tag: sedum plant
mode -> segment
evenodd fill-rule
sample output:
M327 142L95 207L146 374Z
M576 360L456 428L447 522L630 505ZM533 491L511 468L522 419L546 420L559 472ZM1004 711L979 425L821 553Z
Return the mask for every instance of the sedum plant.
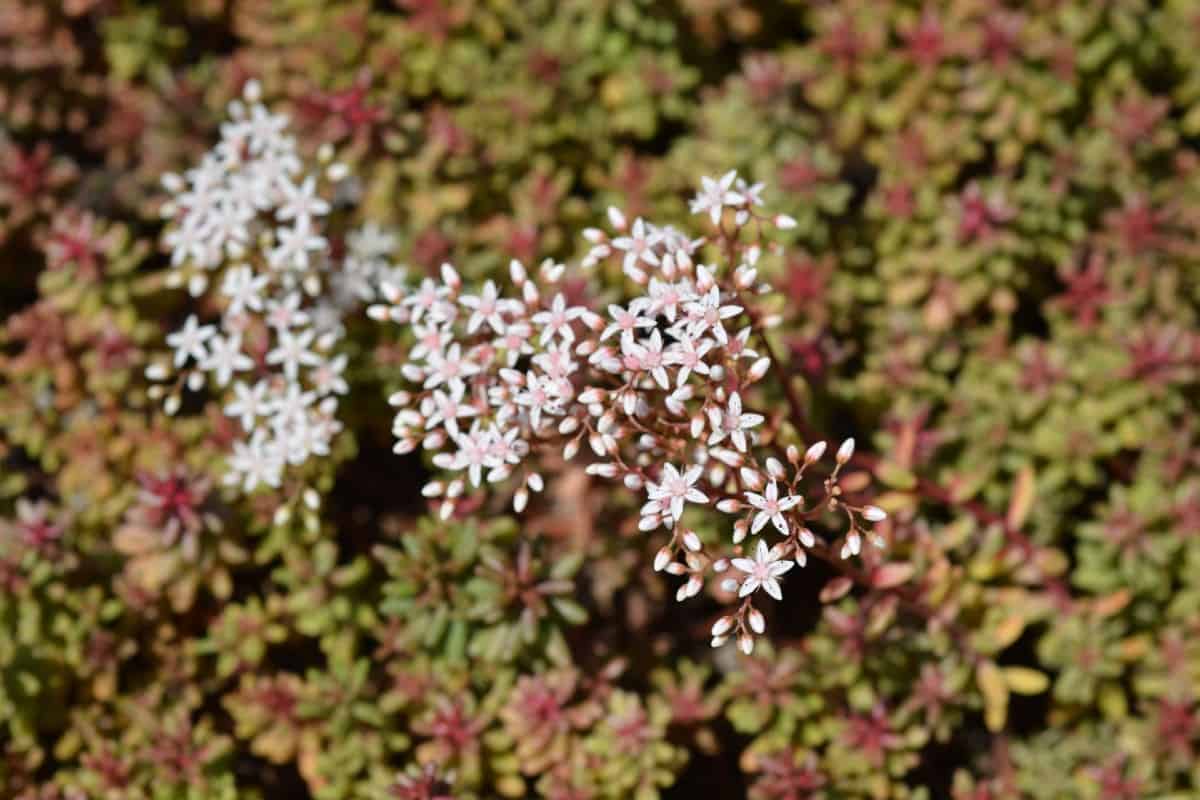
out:
M1094 798L1191 798L1199 791L1200 464L1197 203L1198 10L1194 1L762 0L12 0L0 6L0 797L21 800L624 798Z

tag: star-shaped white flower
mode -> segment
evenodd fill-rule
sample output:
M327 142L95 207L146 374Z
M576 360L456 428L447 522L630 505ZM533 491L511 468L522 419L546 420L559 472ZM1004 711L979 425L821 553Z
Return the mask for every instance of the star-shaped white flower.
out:
M539 341L544 347L556 334L568 344L574 341L575 335L571 328L571 322L584 315L585 309L581 307L568 307L564 295L560 293L555 296L550 309L541 311L532 316L532 323L543 326Z
M714 344L712 340L702 338L697 339L687 335L682 335L677 342L673 343L669 348L666 355L666 363L680 368L677 374L677 386L683 386L693 372L707 376L710 372L710 366L704 361L704 357Z
M189 356L199 362L204 361L207 357L208 352L205 344L215 333L215 327L211 325L199 325L197 316L193 314L186 319L183 327L166 337L167 344L175 350L174 359L174 364L176 368L184 366Z
M712 286L707 293L697 300L686 305L687 322L692 336L700 336L708 332L722 345L727 344L730 338L723 325L724 321L740 314L744 309L737 305L722 305L718 287Z
M309 349L316 332L310 329L295 333L287 329L277 329L277 346L268 353L266 358L267 364L281 364L285 375L289 381L296 381L300 365L311 367L321 363L321 356Z
M656 266L661 262L653 249L663 238L661 233L651 227L647 231L647 224L640 218L636 218L629 235L615 238L611 243L614 248L625 252L623 263L623 270L627 273L638 273L638 262L643 261L652 266Z
M215 335L211 340L210 352L201 364L202 368L214 374L217 385L223 387L229 383L234 373L248 370L254 367L254 361L241 350L241 333L234 333L228 336Z
M276 220L283 221L294 219L306 225L311 222L314 216L323 216L329 212L331 204L316 195L315 177L308 176L299 186L286 178L277 183L284 200L276 212Z
M802 502L803 497L792 495L779 497L778 485L776 481L772 480L768 484L764 492L760 494L747 491L745 495L749 504L758 510L751 524L751 532L757 534L770 521L781 534L788 535L788 526L784 514L794 508Z
M775 548L768 549L764 541L760 539L753 559L745 558L733 559L731 563L737 569L747 574L739 589L739 597L745 597L761 588L776 600L782 600L782 593L778 578L790 570L795 564L790 561L782 560Z
M672 518L677 521L681 518L686 501L703 505L709 502L708 497L694 486L704 470L701 465L694 465L682 472L669 463L663 466L661 480L657 483L647 483L647 492L650 499L669 511Z
M632 339L639 328L652 328L656 325L653 319L641 316L640 309L633 308L627 309L621 306L613 304L608 307L609 314L614 321L605 328L600 338L603 341L618 333L621 335L621 340Z
M722 211L725 206L736 206L744 204L744 197L731 189L737 176L736 170L731 170L719 179L715 180L707 176L701 177L702 189L691 202L690 207L693 214L708 212L713 225L719 224Z
M710 407L709 413L710 423L713 431L708 440L708 444L716 444L728 436L740 452L747 451L746 433L764 422L764 417L758 413L743 412L742 402L739 393L735 392L730 396L725 409Z
M260 312L263 308L263 301L262 292L266 287L269 280L269 275L261 275L255 276L250 267L243 265L229 270L224 280L221 291L226 296L230 298L230 302L225 314L236 315L247 309Z
M480 295L464 295L459 298L459 303L472 311L467 323L467 333L475 333L485 321L492 330L498 334L502 334L506 326L500 314L504 307L504 301L500 299L496 284L490 279L486 281Z

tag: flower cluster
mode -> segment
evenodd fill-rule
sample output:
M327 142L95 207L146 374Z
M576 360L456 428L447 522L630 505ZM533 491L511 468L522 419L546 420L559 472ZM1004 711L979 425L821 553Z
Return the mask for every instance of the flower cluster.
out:
M596 269L609 260L619 263L633 296L600 312L584 297L568 298L565 265L546 260L532 277L520 261L510 263L511 296L490 279L475 293L466 291L459 273L449 263L416 285L383 284L384 302L367 308L372 318L400 323L411 331L412 346L401 374L413 386L392 394L397 454L425 448L443 474L424 486L425 496L440 499L443 518L449 517L462 497L485 484L511 484L514 509L520 513L543 486L546 459L572 459L590 451L587 472L647 494L638 525L643 532L665 528L671 537L656 555L653 567L687 579L676 592L679 601L700 593L708 578L734 568L745 577L720 579L720 588L746 598L759 589L782 600L779 578L795 564L802 567L818 539L805 522L830 510L842 510L849 522L840 557L859 555L864 532L886 515L876 507L857 507L839 499L838 475L853 453L853 439L843 444L821 494L806 500L799 484L825 451L823 441L810 446L802 459L796 446L783 446L764 415L746 410L744 396L768 375L773 360L752 347L752 336L766 336L765 324L749 309L768 288L756 279L763 246L742 233L791 227L791 218L762 214L761 184L748 185L732 171L716 180L707 177L690 207L713 221L715 235L699 238L609 209L613 233L588 228L584 269ZM683 523L688 506L711 507L732 519L732 553L713 552ZM723 643L736 624L742 648L749 652L764 623L747 598L735 616L722 618L713 629L713 646ZM738 557L747 534L759 536L754 559ZM769 548L761 532L769 521L782 540Z
M250 492L260 485L279 487L285 467L328 453L332 439L342 428L336 417L338 398L349 390L344 375L348 356L336 352L347 310L374 297L374 286L393 269L386 258L395 245L394 237L371 225L348 235L345 258L334 260L324 223L332 208L320 189L344 180L347 168L331 161L327 147L318 156L327 165L321 172L307 173L284 114L272 113L261 101L257 83L247 83L243 100L232 101L219 144L182 177L167 173L162 184L172 195L161 211L172 222L164 241L171 251L171 285L185 285L193 297L205 296L221 308L220 320L204 324L194 312L165 340L174 352L170 362L156 361L146 370L149 378L173 383L157 387L169 414L180 409L182 387L196 392L207 386L222 394L224 413L239 424L244 435L234 443L226 480Z

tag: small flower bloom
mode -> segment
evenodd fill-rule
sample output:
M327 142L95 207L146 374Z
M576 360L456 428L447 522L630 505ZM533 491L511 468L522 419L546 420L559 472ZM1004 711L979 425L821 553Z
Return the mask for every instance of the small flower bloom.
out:
M200 363L207 358L207 349L204 344L216 333L214 325L199 325L196 314L188 315L182 328L166 337L167 344L175 350L174 363L176 368L182 367L190 357Z
M722 409L714 407L710 409L710 423L713 431L708 440L709 445L718 443L728 436L740 452L746 452L747 448L746 433L764 422L764 418L761 414L743 412L740 394L734 391L729 398L726 408Z
M575 335L571 328L571 322L581 317L586 309L579 307L567 307L565 296L560 293L555 296L550 309L541 311L533 315L532 322L537 325L543 326L540 338L540 344L545 345L557 334L568 345L574 341Z
M747 574L739 589L739 597L746 597L761 588L778 601L783 599L778 577L788 572L794 565L792 561L781 560L775 549L769 549L761 538L758 542L754 558L738 558L732 560L732 566Z
M695 214L708 213L713 224L719 224L723 208L727 206L736 206L741 205L745 202L743 196L731 189L737 177L736 170L731 170L720 178L715 180L707 176L701 178L702 189L690 203L691 213Z
M667 510L675 521L680 520L686 502L705 504L709 502L708 497L694 486L703 472L703 467L699 465L692 466L681 472L670 464L664 464L662 471L662 478L659 483L647 483L647 492L651 500L661 503L665 501Z
M762 494L751 492L745 492L746 500L758 511L755 515L751 525L751 533L758 534L769 520L782 535L788 535L788 525L784 514L799 505L803 498L799 496L791 495L779 497L778 485L775 480L771 480Z

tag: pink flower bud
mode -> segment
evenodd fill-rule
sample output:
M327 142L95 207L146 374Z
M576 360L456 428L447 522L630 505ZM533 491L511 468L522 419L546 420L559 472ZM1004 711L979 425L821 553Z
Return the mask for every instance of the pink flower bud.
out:
M672 555L671 551L669 547L664 546L658 551L654 560L653 568L657 572L661 571L670 563Z
M441 266L441 274L443 282L453 290L456 291L461 288L461 279L459 275L452 265L444 262Z
M752 382L760 380L765 376L770 367L770 359L764 356L756 360L748 372L748 377Z
M855 447L855 440L852 438L847 438L842 444L837 451L836 458L838 464L844 464L848 462L853 455Z
M702 548L702 543L699 537L694 531L689 530L684 532L682 539L686 548L694 552L699 552Z
M747 617L748 622L752 630L756 633L762 635L765 630L765 619L763 615L758 609L751 607L748 612Z
M862 513L864 518L872 522L881 522L887 518L887 513L882 509L877 506L871 505L864 508Z
M722 636L732 629L734 621L732 616L727 615L719 618L712 627L711 632L711 636L715 638Z
M819 460L824 454L827 446L825 441L818 441L809 447L805 453L804 460L805 464L812 464Z

